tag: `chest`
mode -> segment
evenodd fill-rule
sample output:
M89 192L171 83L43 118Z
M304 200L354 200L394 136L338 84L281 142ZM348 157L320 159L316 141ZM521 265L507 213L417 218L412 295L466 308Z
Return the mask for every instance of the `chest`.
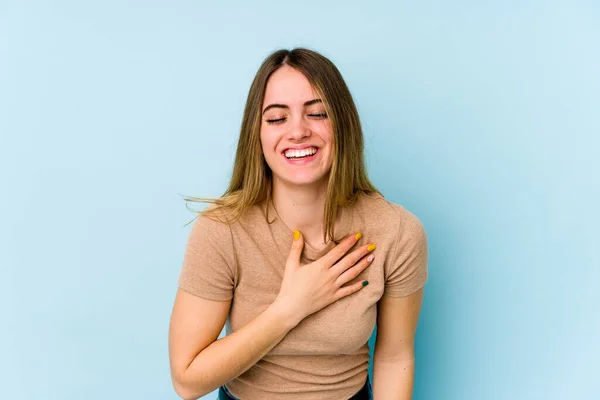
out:
M312 354L352 354L362 348L371 335L377 319L377 303L383 293L385 281L384 276L384 257L376 257L372 264L351 282L359 280L368 280L370 284L358 292L337 301L306 318L286 335L284 339L270 352L275 355ZM283 278L285 262L290 248L264 237L259 241L251 241L245 245L243 255L236 252L237 278L227 329L230 333L241 328L266 309L277 298ZM303 258L302 265L311 262Z

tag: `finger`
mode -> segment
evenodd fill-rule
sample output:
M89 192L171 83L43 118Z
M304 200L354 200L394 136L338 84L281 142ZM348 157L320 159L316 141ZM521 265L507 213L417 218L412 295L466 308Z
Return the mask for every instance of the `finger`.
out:
M360 233L350 235L345 238L325 255L323 258L323 260L329 268L333 265L347 253L349 249L353 247L356 243L363 235Z
M287 259L286 266L299 266L304 243L303 235L296 229L294 232L291 249Z
M368 285L368 281L364 280L366 281L361 281L354 283L354 284L342 287L336 292L336 301L342 298L357 292L364 288L364 287Z
M375 250L376 246L377 245L371 244L362 246L352 252L344 257L337 263L333 266L331 268L332 273L336 276L340 275L345 271L350 268L357 263L357 262L370 253Z
M348 269L336 279L336 283L339 287L349 282L355 278L371 264L374 259L374 254L369 254L368 256L364 257L357 263L352 267Z

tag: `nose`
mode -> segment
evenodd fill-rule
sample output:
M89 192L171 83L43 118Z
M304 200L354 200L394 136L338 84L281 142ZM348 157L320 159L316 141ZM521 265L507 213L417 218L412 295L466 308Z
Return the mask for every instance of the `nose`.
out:
M311 131L306 121L301 117L295 117L297 118L292 118L287 134L288 139L294 141L300 141L305 138L310 137Z

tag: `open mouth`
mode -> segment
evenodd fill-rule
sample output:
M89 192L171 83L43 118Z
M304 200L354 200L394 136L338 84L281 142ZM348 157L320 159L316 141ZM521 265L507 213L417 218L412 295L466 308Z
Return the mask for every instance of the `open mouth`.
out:
M289 149L284 151L284 156L289 160L301 160L309 158L316 154L318 152L318 148L314 147L309 147L307 148L298 150L294 149Z

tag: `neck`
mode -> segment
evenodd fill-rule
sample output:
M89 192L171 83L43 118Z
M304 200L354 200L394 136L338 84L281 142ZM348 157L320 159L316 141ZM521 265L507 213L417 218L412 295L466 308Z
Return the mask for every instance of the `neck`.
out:
M320 248L326 244L323 240L325 228L323 223L327 185L327 180L310 185L299 186L290 184L274 178L273 182L272 193L273 204L279 216L288 228L292 230L299 230L308 244L315 248Z

